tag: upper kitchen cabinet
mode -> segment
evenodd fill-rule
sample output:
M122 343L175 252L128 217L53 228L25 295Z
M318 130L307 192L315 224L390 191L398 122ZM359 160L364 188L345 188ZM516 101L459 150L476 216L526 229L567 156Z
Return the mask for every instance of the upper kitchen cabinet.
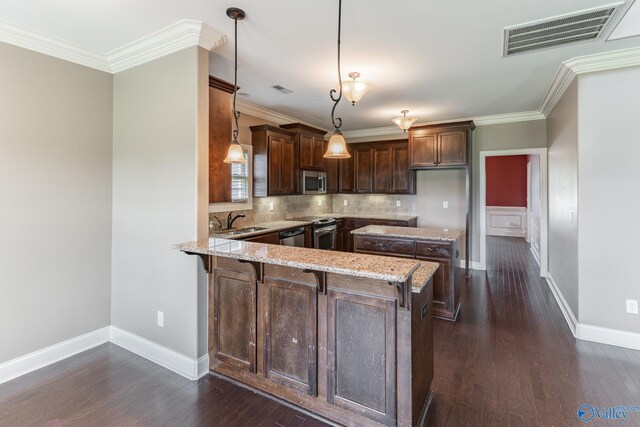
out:
M327 194L334 194L339 192L340 182L340 176L339 171L341 162L347 161L344 159L328 159L324 158L323 161L324 166L324 170L326 174L326 190ZM326 152L328 145L328 141L325 141L323 147L323 153Z
M451 123L413 127L409 131L409 151L410 167L414 169L465 167L470 161L472 132L475 128L473 121Z
M411 170L409 166L408 144L406 140L399 140L395 141L387 141L349 144L348 149L353 158L341 161L340 192L372 193L385 194L415 194L415 171Z
M232 202L231 185L231 165L223 163L232 137L232 104L233 84L228 83L210 76L209 81L209 203L225 203Z
M298 152L295 132L269 125L251 126L252 135L253 155L254 196L259 197L285 195L293 195L298 193Z
M324 170L323 156L324 152L324 138L326 131L299 123L283 125L279 127L295 132L295 138L298 145L299 159L299 170L316 170L320 171Z

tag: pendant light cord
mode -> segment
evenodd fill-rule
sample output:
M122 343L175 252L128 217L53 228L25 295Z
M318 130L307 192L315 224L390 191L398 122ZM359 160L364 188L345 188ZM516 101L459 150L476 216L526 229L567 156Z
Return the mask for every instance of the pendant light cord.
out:
M338 131L342 124L342 118L334 118L335 110L341 99L343 94L342 86L341 71L340 61L341 59L340 53L341 35L341 6L342 0L339 0L338 28L337 53L337 57L339 89L339 94L337 98L335 96L336 90L331 88L330 93L330 98L334 101L334 105L331 112L331 119L334 126Z
M238 21L237 16L234 20L235 29L234 38L235 42L234 43L234 84L233 107L233 114L235 122L235 127L233 131L233 137L232 141L237 143L238 131L238 121L240 113L236 111L236 107L237 83L238 64L237 56L238 58L237 49L237 29Z

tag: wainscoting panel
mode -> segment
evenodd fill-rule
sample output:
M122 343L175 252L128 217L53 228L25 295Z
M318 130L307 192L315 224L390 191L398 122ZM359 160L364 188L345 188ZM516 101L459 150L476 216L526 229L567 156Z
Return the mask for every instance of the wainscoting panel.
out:
M539 266L540 264L540 217L532 213L531 216L531 236L529 237L531 245L530 244L530 249Z
M526 207L504 207L488 206L486 209L486 234L492 236L502 236L525 237L527 228L527 216Z

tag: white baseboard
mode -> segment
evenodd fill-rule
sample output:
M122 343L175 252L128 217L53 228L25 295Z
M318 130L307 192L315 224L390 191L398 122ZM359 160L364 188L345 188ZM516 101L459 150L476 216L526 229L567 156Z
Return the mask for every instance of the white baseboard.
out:
M198 370L198 379L203 377L207 375L209 373L210 369L209 364L210 366L210 359L208 354L206 355L201 357L197 360Z
M471 261L471 269L474 270L486 270L486 269L482 267L481 263L478 261ZM459 264L460 268L466 268L466 260L460 260Z
M577 331L578 322L574 314L565 299L558 287L555 281L549 272L547 272L546 278L548 285L554 296L573 335L578 338Z
M201 370L200 366L204 364L204 358L194 359L159 344L117 327L111 326L110 342L134 353L174 372L190 380L196 380L200 377ZM206 364L208 365L208 359Z
M110 328L107 326L53 345L9 361L4 363L0 364L0 384L67 358L97 346L109 342Z
M586 324L578 324L578 338L583 340L622 347L638 350L640 350L640 334Z
M530 250L538 266L540 267L540 254L535 251L533 246L530 246Z

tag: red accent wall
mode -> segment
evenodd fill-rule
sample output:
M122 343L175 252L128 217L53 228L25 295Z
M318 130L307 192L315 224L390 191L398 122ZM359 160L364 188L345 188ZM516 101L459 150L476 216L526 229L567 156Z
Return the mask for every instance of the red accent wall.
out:
M528 159L526 155L519 155L515 156L495 156L486 158L486 206L522 207L526 207L527 185L527 165Z

